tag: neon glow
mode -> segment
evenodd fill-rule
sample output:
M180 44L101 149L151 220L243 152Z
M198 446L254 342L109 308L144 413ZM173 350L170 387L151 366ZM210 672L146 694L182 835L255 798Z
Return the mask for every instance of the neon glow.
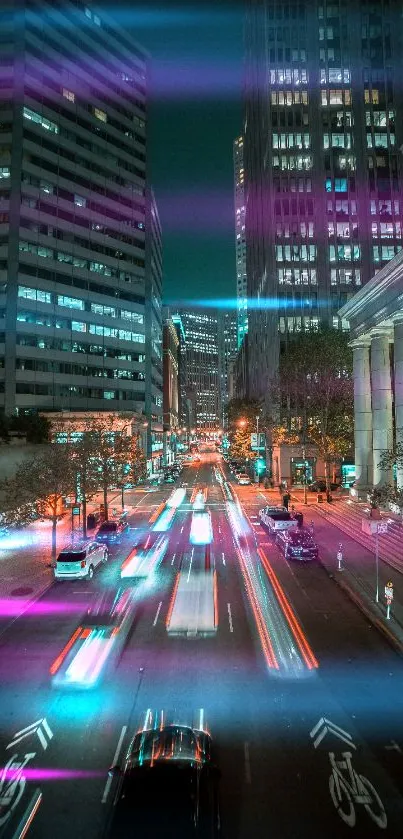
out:
M318 668L319 664L313 652L305 635L277 577L264 552L262 549L258 549L258 554L261 559L277 597L281 607L290 627L308 669Z
M186 496L186 489L182 487L178 487L172 494L168 499L165 506L170 507L177 508L181 505L184 500Z
M171 526L176 513L176 507L171 507L164 510L163 513L159 516L152 529L155 532L164 532L168 530Z
M66 681L72 683L79 683L85 686L91 686L95 684L102 670L114 643L114 635L106 639L105 630L101 629L100 630L90 631L76 655L66 671Z
M190 535L189 540L191 544L196 545L210 544L213 540L213 533L212 529L211 516L209 511L204 512L194 512L192 516Z

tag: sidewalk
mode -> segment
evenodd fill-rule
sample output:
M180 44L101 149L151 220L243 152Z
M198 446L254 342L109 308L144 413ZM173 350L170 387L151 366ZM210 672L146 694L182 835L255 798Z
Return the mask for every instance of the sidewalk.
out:
M51 532L52 526L50 521L37 521L32 524L10 534L11 540L7 540L4 548L0 539L0 618L14 618L23 613L32 601L38 599L53 583L53 571L51 567ZM75 538L80 538L81 531L76 520L76 528L72 532L72 518L69 510L57 524L57 548L58 552ZM121 494L113 491L107 500L111 505L115 502L119 512ZM99 506L101 495L88 504L88 513ZM129 513L132 505L126 505Z
M374 538L361 533L361 519L367 505L351 505L345 500L334 501L330 504L309 503L306 507L299 496L292 496L292 503L297 511L304 513L304 526L313 523L315 537L319 546L319 560L328 574L346 593L357 606L395 648L403 656L403 526L386 514L385 519L391 520L389 535L379 537L379 602L375 603L376 587L376 567ZM390 612L390 620L386 620L386 603L384 593L385 585L389 582L393 583L394 597ZM269 503L279 503L279 493L274 491L264 491ZM337 553L342 542L342 571L338 570Z

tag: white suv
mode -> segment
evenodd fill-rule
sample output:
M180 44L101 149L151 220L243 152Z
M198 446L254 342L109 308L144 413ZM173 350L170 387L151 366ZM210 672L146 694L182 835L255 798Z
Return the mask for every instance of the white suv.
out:
M55 580L61 580L83 578L92 579L95 568L108 559L108 551L107 546L91 541L87 542L75 543L68 546L59 554L54 572Z

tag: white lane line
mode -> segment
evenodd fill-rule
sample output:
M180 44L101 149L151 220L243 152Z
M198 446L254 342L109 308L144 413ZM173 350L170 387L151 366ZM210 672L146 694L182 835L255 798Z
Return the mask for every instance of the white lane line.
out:
M224 552L222 552L222 561L224 566L226 565Z
M157 610L153 624L153 627L155 627L157 622L162 605L162 601L160 601L158 606Z
M115 753L113 758L112 765L113 766L117 764L118 759L122 745L127 730L127 726L123 726L120 734ZM110 775L107 779L102 798L100 803L106 803L107 798L109 793L112 782L112 778Z
M174 562L176 557L176 553L174 553L171 561L171 565L173 565Z
M248 742L244 742L244 747L245 769L245 777L246 783L251 784L251 772L250 761L249 744Z
M182 533L184 529L184 525L183 525L180 531L180 533Z
M229 622L230 632L233 633L233 625L232 618L231 607L230 603L227 603L228 618Z

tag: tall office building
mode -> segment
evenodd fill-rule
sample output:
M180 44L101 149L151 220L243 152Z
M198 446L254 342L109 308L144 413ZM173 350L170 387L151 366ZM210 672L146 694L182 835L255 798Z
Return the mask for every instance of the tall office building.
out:
M233 390L233 370L237 352L238 340L238 326L239 322L234 311L220 311L218 314L218 337L220 389L221 417L221 424L224 428L226 424L226 409L230 398L234 395L231 391Z
M245 227L245 189L244 166L244 143L243 136L239 136L234 142L233 147L234 181L235 238L236 270L237 320L237 346L240 347L248 328L247 301L246 256Z
M194 395L195 400L196 414L194 427L200 432L216 432L221 426L222 417L219 360L219 317L217 312L212 309L195 308L194 311L180 309L180 316L185 335L186 347L186 375L187 379L186 392Z
M65 0L57 5L43 0L10 0L1 4L0 51L0 212L0 408L7 412L41 410L95 411L118 410L145 412L153 435L162 439L161 235L154 198L146 179L147 145L146 121L147 55L103 10L97 11L89 1Z
M246 226L248 297L256 298L257 310L249 313L249 375L251 396L262 397L276 364L277 332L284 341L290 332L314 328L322 321L347 329L349 324L338 321L337 309L380 268L401 249L403 204L402 191L403 94L401 84L402 24L400 0L331 0L249 0L246 21L245 135Z

